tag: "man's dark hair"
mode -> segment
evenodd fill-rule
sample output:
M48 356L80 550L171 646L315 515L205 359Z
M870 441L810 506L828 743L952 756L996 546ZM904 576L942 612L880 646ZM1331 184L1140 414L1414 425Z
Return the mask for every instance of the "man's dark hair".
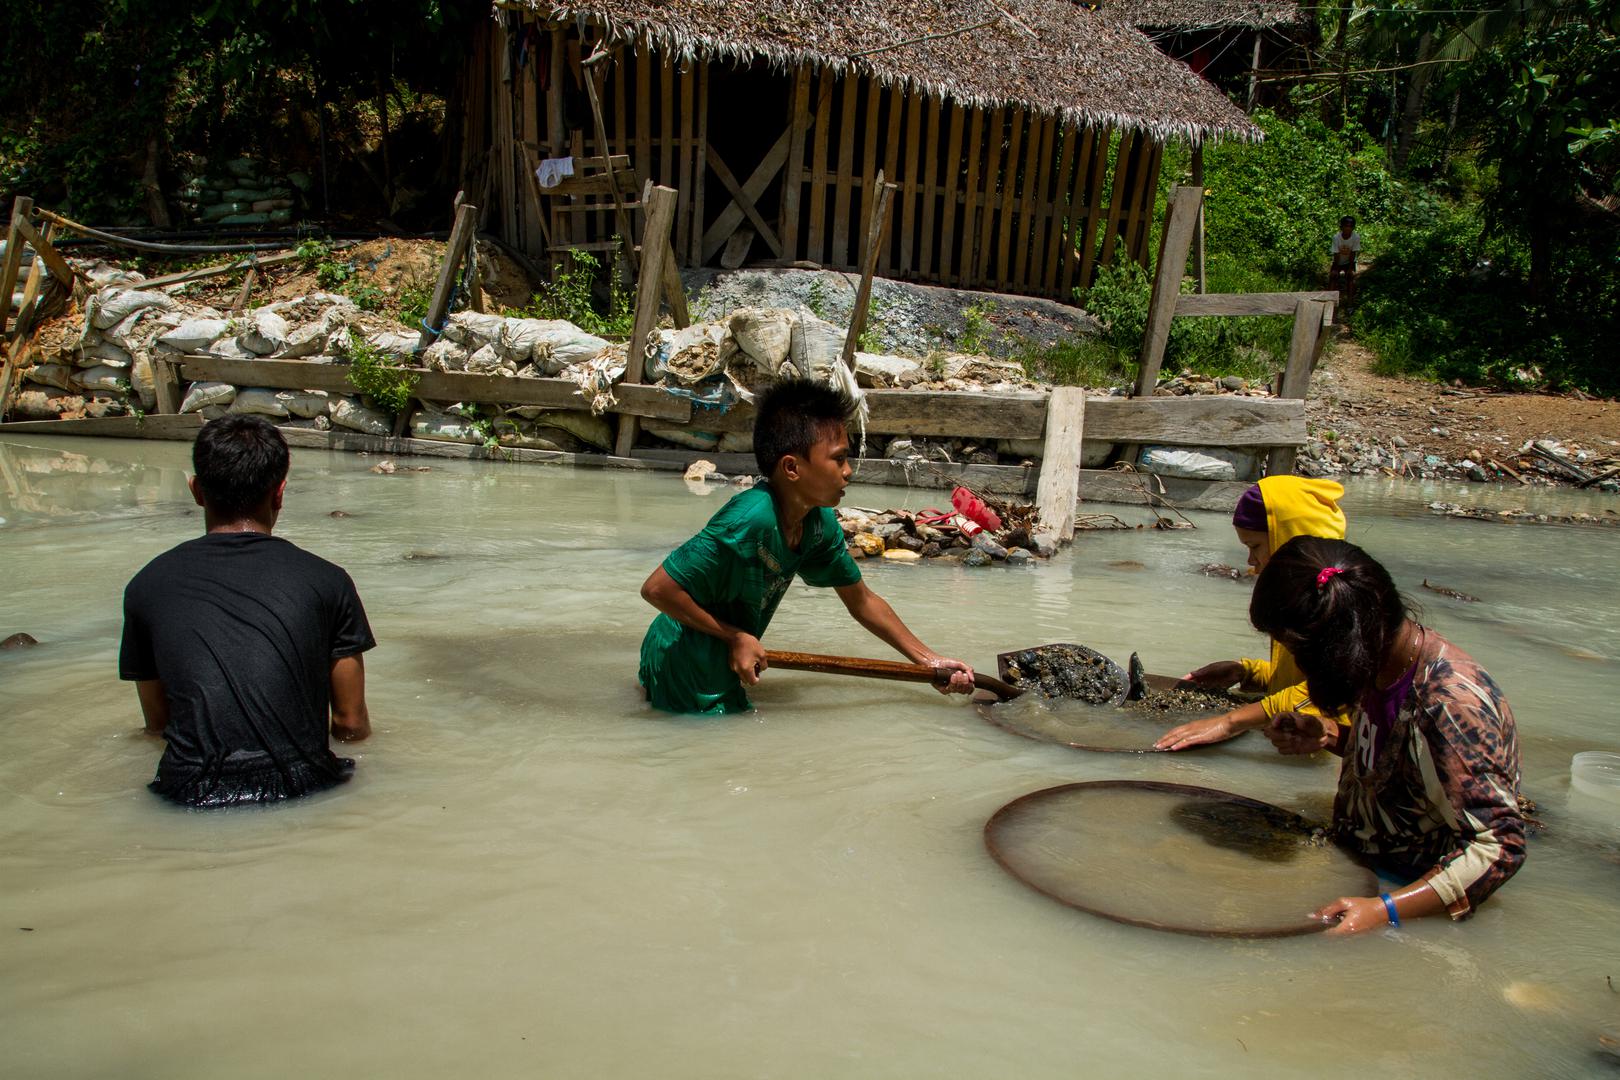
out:
M1325 711L1337 711L1351 705L1376 686L1377 677L1410 609L1387 570L1360 548L1346 541L1299 535L1273 552L1255 584L1250 607L1251 625L1288 648L1305 676L1311 701Z
M1340 219L1339 224L1341 227L1347 224L1354 228L1356 223L1355 218L1347 215Z
M223 518L241 517L255 510L286 477L289 466L289 451L283 435L263 417L249 414L230 414L203 425L194 445L192 466L208 510Z
M814 443L831 427L842 428L854 410L854 404L846 393L825 384L796 377L779 382L766 391L757 402L754 432L754 451L761 474L769 480L781 458L791 454L805 457Z

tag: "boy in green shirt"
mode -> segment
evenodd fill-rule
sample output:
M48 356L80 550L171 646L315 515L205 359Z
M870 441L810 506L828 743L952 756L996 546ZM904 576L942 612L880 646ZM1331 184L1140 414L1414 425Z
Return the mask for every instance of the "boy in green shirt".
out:
M639 680L655 708L684 713L729 713L751 709L744 685L755 685L768 664L760 638L796 573L810 586L834 588L856 622L914 662L953 671L942 692L970 693L974 674L968 664L933 653L908 629L891 607L862 581L832 509L841 500L851 474L846 420L853 404L843 392L809 380L793 379L774 385L758 402L754 435L756 462L768 482L734 496L697 535L673 552L645 581L640 595L659 611L642 642Z

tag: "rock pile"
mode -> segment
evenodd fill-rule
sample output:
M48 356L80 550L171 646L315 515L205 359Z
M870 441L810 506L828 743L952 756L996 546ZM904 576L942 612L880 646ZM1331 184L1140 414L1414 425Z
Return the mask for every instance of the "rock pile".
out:
M257 161L244 157L231 160L216 168L199 167L195 176L187 177L180 193L181 208L195 220L224 226L243 225L284 225L292 222L299 203L312 187L312 179L307 174L295 172L284 176L270 175Z
M1607 492L1620 492L1620 470L1604 478L1603 474L1620 468L1620 457L1573 443L1550 440L1528 440L1515 449L1509 445L1477 449L1465 457L1449 460L1439 455L1410 448L1406 439L1398 434L1382 445L1367 438L1338 438L1331 432L1311 435L1297 460L1296 471L1305 476L1381 475L1420 479L1452 479L1478 482L1553 485L1597 476L1588 486ZM1436 428L1436 435L1448 435L1444 428Z
M852 558L882 558L894 561L915 561L923 559L948 559L974 568L1000 563L1012 566L1029 565L1037 558L1048 558L1057 551L1057 541L1051 533L1031 530L1027 523L1033 508L1023 506L1025 513L1005 515L1013 522L998 531L983 530L960 515L935 512L880 511L857 508L840 508L837 513Z

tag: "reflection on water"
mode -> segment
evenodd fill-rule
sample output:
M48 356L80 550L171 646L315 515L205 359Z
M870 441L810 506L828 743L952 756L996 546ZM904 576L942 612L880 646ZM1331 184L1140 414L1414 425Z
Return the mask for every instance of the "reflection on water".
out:
M1431 623L1476 656L1505 687L1520 722L1527 788L1548 824L1521 874L1466 925L1430 922L1362 940L1219 941L1163 935L1078 913L1016 884L986 855L981 830L994 811L1021 794L1078 780L1139 779L1215 787L1325 818L1335 772L1325 762L1278 763L1256 736L1202 754L1096 755L1015 737L925 687L788 672L767 673L748 717L673 721L648 712L633 686L639 638L651 615L635 594L647 572L722 503L665 477L437 461L428 473L371 474L375 459L296 450L281 534L344 565L358 582L381 646L366 659L375 727L351 784L303 803L227 815L177 812L146 793L159 745L141 735L133 692L114 678L122 586L146 560L201 529L184 485L188 445L104 440L0 441L0 638L25 630L42 644L0 654L0 1044L15 1075L271 1075L293 1030L311 1060L366 1075L960 1076L1413 1074L1489 1060L1492 1075L1594 1075L1598 1032L1620 1021L1603 976L1620 973L1620 813L1568 791L1569 756L1580 749L1620 750L1610 670L1620 654L1615 531L1452 522L1423 511L1426 500L1481 502L1480 489L1355 487L1348 500L1352 538L1385 559ZM863 563L869 579L930 645L991 670L997 652L1041 641L1076 641L1170 674L1263 648L1245 623L1249 590L1197 571L1243 555L1218 515L1196 515L1198 531L1082 534L1075 551L1031 571ZM769 634L772 647L883 656L832 595L794 585ZM1166 866L1204 867L1227 854L1264 867L1296 868L1230 851L1181 826L1150 841L1141 817L1122 814L1106 833ZM938 493L862 488L850 500L868 506L938 502ZM1421 590L1424 576L1482 598L1465 605ZM1578 510L1597 500L1532 492Z

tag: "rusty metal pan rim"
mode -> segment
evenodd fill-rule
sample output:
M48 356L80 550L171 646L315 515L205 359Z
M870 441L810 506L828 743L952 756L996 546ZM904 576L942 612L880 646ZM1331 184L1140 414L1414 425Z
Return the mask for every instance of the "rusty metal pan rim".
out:
M993 726L1029 740L1094 753L1153 754L1164 753L1150 745L1142 748L1116 747L1104 747L1037 736L1003 722L996 715L997 698L987 691L979 690L974 693L970 699L981 718ZM1205 750L1222 745L1222 743L1209 743L1186 748L1176 753ZM1248 733L1242 731L1236 738Z
M998 809L986 822L983 832L986 848L993 860L1013 878L1032 890L1070 908L1125 925L1192 936L1233 939L1270 939L1313 935L1327 929L1327 924L1267 929L1215 929L1180 926L1122 915L1075 902L1029 881L1014 869L998 848L992 831L1030 803L1076 789L1122 788L1195 796L1277 812L1303 822L1307 821L1296 812L1255 799L1220 790L1169 782L1128 780L1104 780L1076 782L1037 790L1015 798ZM1377 876L1358 859L1366 875L1366 894L1371 895L1377 888Z

